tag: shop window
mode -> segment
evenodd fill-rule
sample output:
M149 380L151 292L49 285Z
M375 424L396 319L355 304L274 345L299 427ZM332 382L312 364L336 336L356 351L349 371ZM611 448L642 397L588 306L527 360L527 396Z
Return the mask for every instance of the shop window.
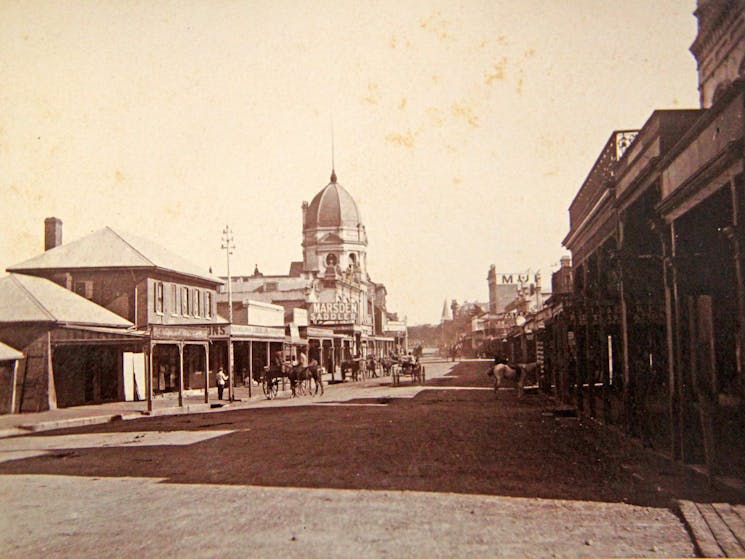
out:
M181 316L189 316L190 312L189 311L190 302L189 295L189 291L187 287L181 287Z
M195 317L200 317L201 313L201 292L199 289L195 289L193 293L194 297L193 304L193 313Z
M178 289L177 284L170 284L170 308L172 316L177 316L179 312Z
M204 313L205 317L210 318L212 315L212 299L211 292L207 291L204 295Z
M156 282L155 284L154 311L158 314L163 314L164 308L164 286L162 282Z

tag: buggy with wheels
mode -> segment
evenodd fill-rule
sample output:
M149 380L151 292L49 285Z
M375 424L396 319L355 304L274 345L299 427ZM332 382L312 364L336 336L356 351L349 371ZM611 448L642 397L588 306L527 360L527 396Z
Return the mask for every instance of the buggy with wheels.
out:
M410 376L412 380L412 384L419 384L424 385L426 380L425 367L421 363L410 356L406 356L401 359L400 368L395 368L392 370L393 378L393 385L397 386L401 384L401 376L406 375Z
M260 381L264 395L269 399L273 399L278 395L280 383L284 389L286 379L290 373L292 366L291 362L285 360L282 351L277 350L274 354L269 365L264 367Z
M287 375L289 370L284 364L280 367L275 367L265 366L260 381L262 388L262 390L267 399L274 399L277 395L279 391L279 385L284 383L284 379Z
M289 361L283 361L278 358L273 360L272 365L264 368L260 380L264 395L270 400L276 397L280 389L280 383L284 391L286 381L289 382L293 397L299 396L324 394L324 390L322 377L324 370L315 359L310 362L308 366L304 367L299 364L294 364Z

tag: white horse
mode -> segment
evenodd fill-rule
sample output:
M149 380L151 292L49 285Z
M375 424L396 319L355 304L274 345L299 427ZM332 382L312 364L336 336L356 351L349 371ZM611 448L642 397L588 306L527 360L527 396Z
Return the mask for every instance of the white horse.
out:
M522 397L524 393L525 380L528 374L533 374L537 369L537 363L519 363L511 366L506 363L502 362L491 366L487 372L488 376L494 376L495 382L494 388L495 395L505 380L516 381L517 387L518 398Z

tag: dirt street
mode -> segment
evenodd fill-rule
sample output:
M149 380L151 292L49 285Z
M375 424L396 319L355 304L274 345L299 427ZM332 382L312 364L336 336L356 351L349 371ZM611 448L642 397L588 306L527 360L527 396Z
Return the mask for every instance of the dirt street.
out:
M553 402L535 393L518 400L513 389L494 394L483 362L429 363L426 390L389 386L389 381L329 386L325 399L264 402L218 413L127 421L0 441L0 504L6 513L0 522L3 556L18 557L30 555L124 557L139 553L149 556L216 556L370 557L497 556L692 556L695 551L684 526L672 510L672 498L731 502L735 496L710 493L700 480L590 421L553 415Z

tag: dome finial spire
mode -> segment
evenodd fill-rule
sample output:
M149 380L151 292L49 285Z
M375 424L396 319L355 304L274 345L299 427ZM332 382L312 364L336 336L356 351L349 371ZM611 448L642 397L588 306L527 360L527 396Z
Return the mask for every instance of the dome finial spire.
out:
M336 183L337 179L335 172L334 151L334 132L333 119L333 115L331 115L331 144L332 166L332 173L330 179L331 183Z

